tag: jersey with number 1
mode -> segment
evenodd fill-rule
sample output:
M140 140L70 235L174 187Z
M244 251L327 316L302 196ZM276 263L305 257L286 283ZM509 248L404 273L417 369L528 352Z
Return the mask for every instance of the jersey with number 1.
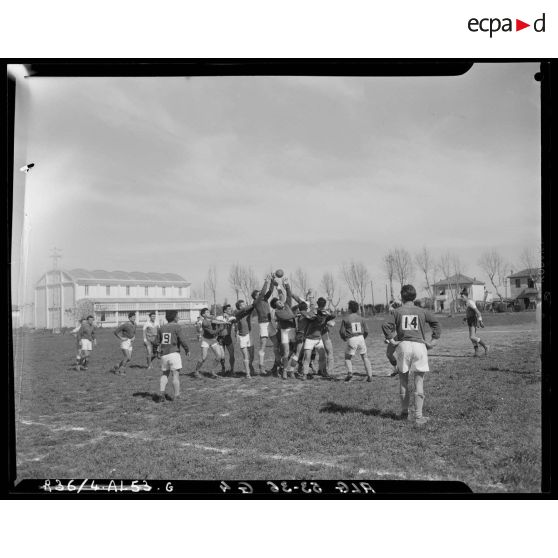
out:
M341 323L340 332L342 339L346 340L352 337L362 335L367 338L368 332L367 327L365 322L361 316L357 313L353 313L345 317Z
M413 302L407 302L398 308L394 309L393 315L384 322L382 326L382 331L387 339L394 338L398 341L410 341L422 343L426 343L425 336L425 325L428 324L432 331L432 338L436 339L440 337L441 329L439 322L432 313L422 308L415 306Z
M186 336L182 327L176 321L162 325L159 329L158 334L158 340L162 356L176 352L180 352L180 347L183 347L187 354L189 350L186 340Z

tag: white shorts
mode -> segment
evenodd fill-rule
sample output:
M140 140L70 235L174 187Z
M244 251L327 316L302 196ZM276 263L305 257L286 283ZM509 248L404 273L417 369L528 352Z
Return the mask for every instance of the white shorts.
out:
M131 339L126 339L126 340L120 342L120 348L123 350L127 350L131 351L133 347L132 342L133 344L133 340Z
M346 350L345 348L345 354L353 356L358 352L358 354L363 355L367 354L367 349L364 337L362 334L357 336L351 337L347 340Z
M266 322L262 323L259 323L259 332L260 338L268 337L269 338L273 336L277 333L274 325L270 322Z
M414 370L420 372L425 372L429 371L428 356L426 345L422 343L409 341L403 341L396 347L395 354L397 362L397 370L402 373L407 373Z
M241 349L247 348L251 347L251 341L250 334L245 334L247 335L238 335L239 344Z
M201 347L204 348L209 348L216 344L217 344L217 340L210 340L203 338L201 340Z
M92 351L92 343L90 340L86 339L80 339L80 350L87 351Z
M295 340L295 328L288 328L286 329L281 329L281 343L283 344L287 344L290 342L294 342Z
M306 339L304 342L304 350L313 350L314 348L319 349L323 349L324 345L321 338L319 339Z
M182 363L180 354L178 352L175 352L162 356L161 361L161 371L165 372L167 370L171 371L180 370L182 367Z

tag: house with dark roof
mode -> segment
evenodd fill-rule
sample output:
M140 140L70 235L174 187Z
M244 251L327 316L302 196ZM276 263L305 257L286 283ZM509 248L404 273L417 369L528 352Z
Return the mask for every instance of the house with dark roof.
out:
M536 299L539 292L541 275L539 268L526 268L508 276L510 283L510 297L523 303L524 307L528 308L536 306Z
M433 287L436 294L435 299L435 312L446 312L457 311L456 303L459 299L460 294L463 289L466 289L469 297L476 301L487 302L487 293L484 282L476 280L476 277L471 278L463 274L455 274L447 278L434 283Z
M79 308L83 307L85 313L93 313L96 321L102 325L113 326L126 320L129 312L134 310L137 314L137 323L147 321L149 312L155 311L162 323L165 310L176 309L179 313L179 321L188 323L195 321L201 309L208 305L206 300L191 300L190 295L190 283L178 274L170 273L154 273L96 270L87 270L79 268L70 270L54 269L44 274L35 285L34 325L38 328L58 329L64 327L74 327L79 317Z

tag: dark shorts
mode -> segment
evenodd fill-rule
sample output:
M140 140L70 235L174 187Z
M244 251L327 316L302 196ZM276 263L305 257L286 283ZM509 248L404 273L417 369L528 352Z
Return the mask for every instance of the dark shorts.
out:
M476 316L471 316L473 317L468 317L466 318L467 324L470 327L475 327L475 328L479 327L478 320Z

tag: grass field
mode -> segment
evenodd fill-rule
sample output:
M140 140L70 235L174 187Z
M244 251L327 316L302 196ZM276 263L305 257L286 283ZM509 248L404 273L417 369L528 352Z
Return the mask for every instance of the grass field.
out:
M118 342L110 330L100 330L88 372L74 371L75 339L69 335L30 333L16 337L15 395L17 434L17 479L34 478L258 479L379 479L460 480L477 492L539 492L541 479L541 374L537 346L539 336L532 312L486 315L486 328L480 333L493 347L488 357L472 358L472 348L460 317L442 318L442 339L430 355L431 372L426 376L424 412L432 420L423 428L416 428L412 422L399 420L398 379L385 376L387 371L379 320L370 320L371 333L367 343L376 377L367 384L360 359L355 362L355 380L344 383L343 342L335 334L336 382L320 379L304 382L292 379L284 381L274 377L199 379L190 378L199 350L190 326L192 357L181 374L182 400L156 404L151 398L158 390L159 368L145 369L142 339L136 338L134 357L126 378L109 373L110 367L119 360ZM219 370L217 363L208 361L204 370ZM242 360L237 348L237 371L241 370ZM273 361L268 350L268 369Z

